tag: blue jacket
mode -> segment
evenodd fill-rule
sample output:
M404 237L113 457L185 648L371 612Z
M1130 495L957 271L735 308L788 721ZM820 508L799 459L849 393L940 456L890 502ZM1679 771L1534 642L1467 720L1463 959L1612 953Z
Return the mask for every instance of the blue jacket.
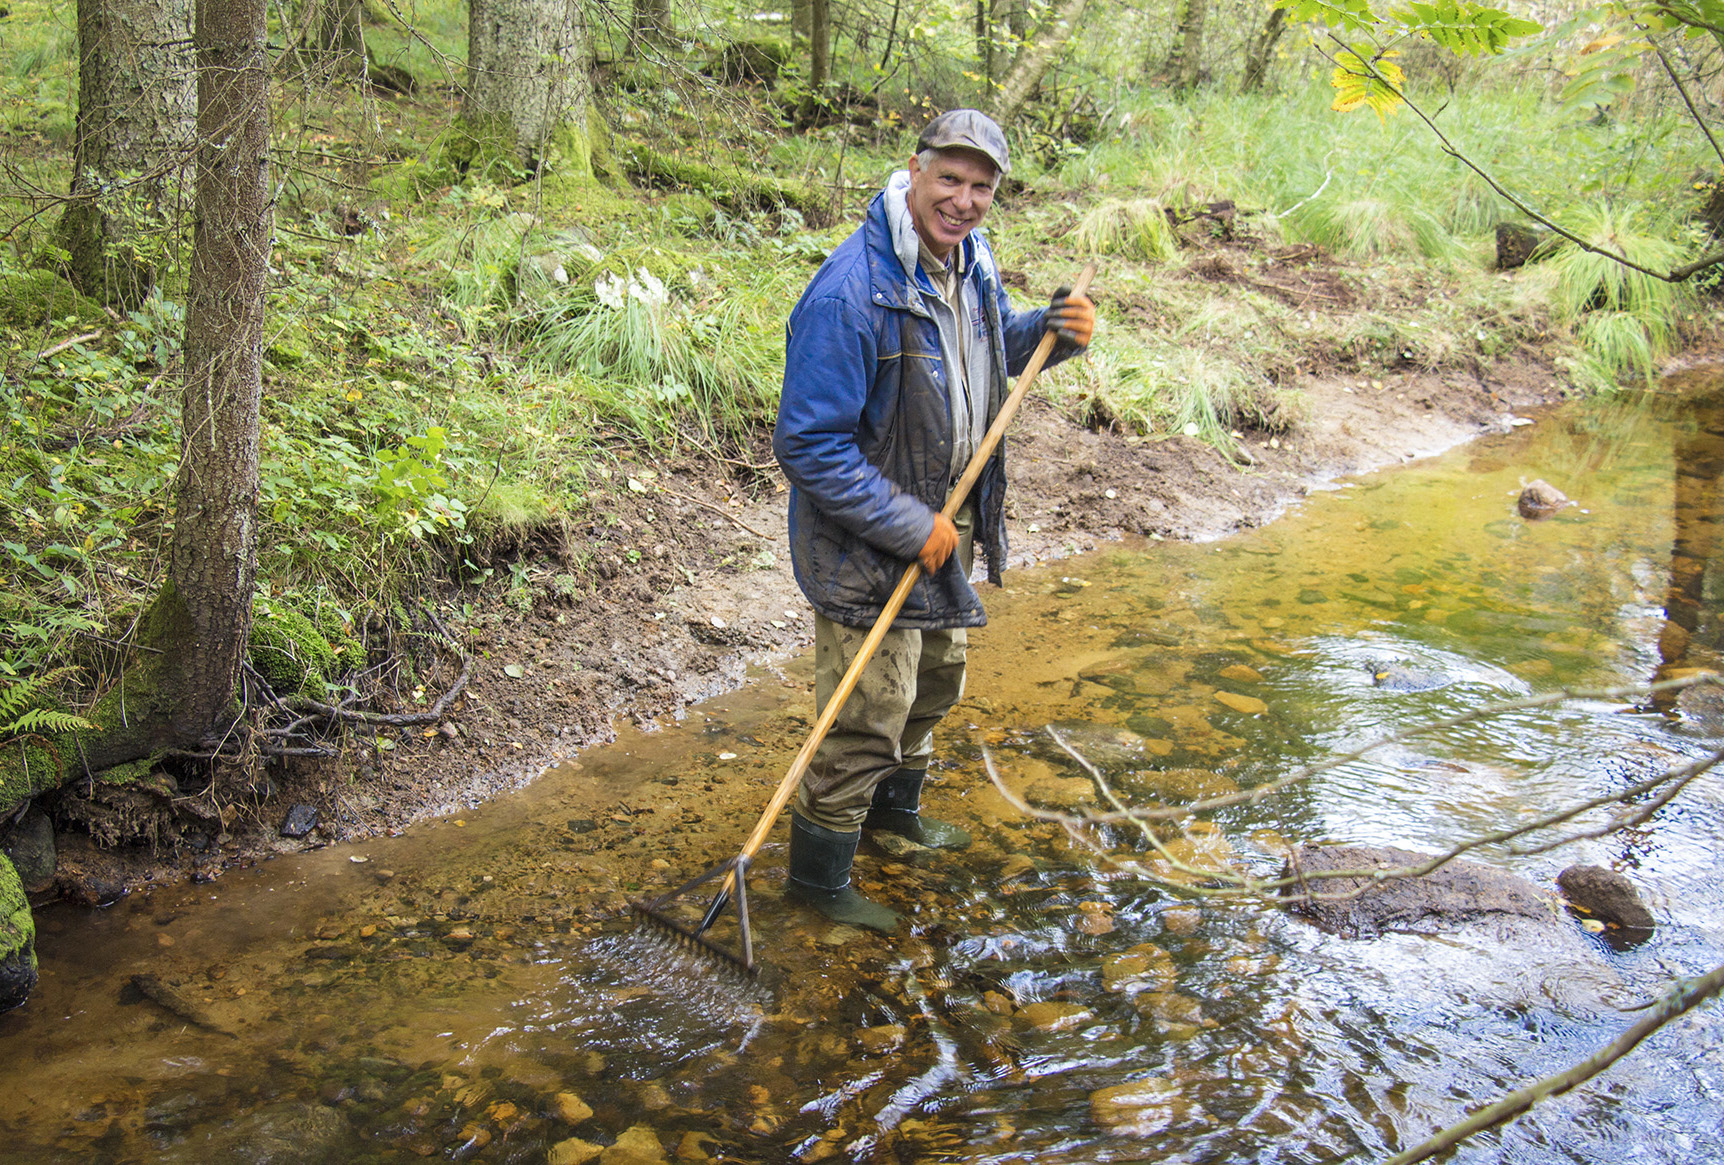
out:
M923 274L908 275L894 247L883 193L873 200L863 225L832 253L810 283L788 320L785 378L774 441L776 456L790 483L790 541L795 578L816 612L845 626L870 627L929 536L951 487L952 420L938 327L925 301L938 295ZM991 331L995 368L988 411L990 423L1043 334L1046 309L1013 312L985 240L975 231L965 240L967 279ZM894 626L911 629L971 627L987 622L980 599L953 555L938 573L918 580ZM1006 486L1002 443L976 485L977 541L987 559L990 581L998 583L1007 547L1002 505ZM1082 349L1056 344L1050 364Z

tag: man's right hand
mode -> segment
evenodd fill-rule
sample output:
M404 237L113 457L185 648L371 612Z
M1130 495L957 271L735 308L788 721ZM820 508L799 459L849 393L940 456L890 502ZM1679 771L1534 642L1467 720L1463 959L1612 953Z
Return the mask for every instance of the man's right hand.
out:
M936 513L933 529L918 557L924 572L930 576L938 571L959 546L959 536L954 522L942 513Z

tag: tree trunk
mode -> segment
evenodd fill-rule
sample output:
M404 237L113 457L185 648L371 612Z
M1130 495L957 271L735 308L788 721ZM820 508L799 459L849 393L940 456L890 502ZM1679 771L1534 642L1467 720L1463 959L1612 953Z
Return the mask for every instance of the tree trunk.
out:
M825 88L830 79L830 50L831 46L830 21L831 14L830 0L809 0L810 20L810 88L816 94Z
M1185 90L1195 88L1201 78L1202 60L1202 45L1207 12L1207 0L1183 0L1181 7L1173 45L1159 75L1175 88Z
M344 72L358 72L365 59L365 46L363 34L363 0L322 0L316 35L315 46L325 65Z
M463 111L472 128L486 134L501 134L527 170L536 171L545 159L553 135L565 126L575 132L584 151L590 91L588 36L579 0L472 0L470 8L468 84ZM583 152L575 164L590 171L590 153Z
M988 112L1002 126L1009 126L1016 118L1073 34L1086 6L1086 0L1063 0L1048 23L1039 34L1025 44Z
M154 287L158 262L174 245L172 226L181 213L195 128L195 78L191 49L191 0L77 0L80 63L72 200L58 227L59 242L69 253L69 277L80 290L110 305L135 308Z
M1286 21L1285 10L1277 8L1271 12L1263 26L1247 45L1240 86L1241 93L1257 92L1262 88L1266 76L1269 60L1273 50L1285 30Z
M1183 42L1182 52L1183 70L1176 77L1179 87L1187 90L1196 88L1202 78L1203 44L1208 4L1208 0L1186 0L1185 20L1181 31Z
M791 20L791 33L792 45L809 41L812 24L812 0L791 0L790 16Z
M208 740L233 719L233 696L250 626L255 583L259 421L265 283L272 228L268 175L270 122L265 0L197 0L198 132L194 249L190 274L185 334L181 464L176 479L169 580L152 613L154 625L166 635L161 681L175 738L188 743Z

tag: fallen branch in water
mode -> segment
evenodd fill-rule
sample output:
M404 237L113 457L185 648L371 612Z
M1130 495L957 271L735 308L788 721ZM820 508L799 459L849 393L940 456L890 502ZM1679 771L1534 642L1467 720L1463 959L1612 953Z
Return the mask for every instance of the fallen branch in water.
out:
M1383 1165L1413 1165L1457 1145L1466 1138L1503 1123L1532 1108L1539 1101L1568 1090L1599 1074L1661 1027L1724 990L1724 965L1700 977L1680 982L1641 1020L1598 1053L1561 1073L1544 1078L1501 1099L1460 1122L1446 1128L1414 1148L1389 1159Z

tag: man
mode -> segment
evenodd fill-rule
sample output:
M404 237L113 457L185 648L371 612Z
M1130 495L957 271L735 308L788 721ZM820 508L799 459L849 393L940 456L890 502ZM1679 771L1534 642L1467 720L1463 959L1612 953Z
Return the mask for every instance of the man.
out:
M977 231L1010 164L1001 127L975 110L954 110L934 118L920 136L918 152L871 203L864 224L832 253L811 282L788 321L785 380L774 450L791 485L790 534L794 575L816 612L816 699L824 708L910 562L919 560L923 573L811 763L793 805L788 895L837 921L890 932L899 915L850 888L850 868L863 828L890 831L930 847L959 847L970 842L963 830L920 816L920 795L932 749L932 730L963 692L967 628L986 623L980 599L969 580L976 540L987 555L990 582L998 583L1005 556L1003 455L996 451L955 521L939 513L1044 331L1060 335L1049 363L1082 351L1094 329L1090 300L1060 292L1047 310L1013 311L984 238Z

